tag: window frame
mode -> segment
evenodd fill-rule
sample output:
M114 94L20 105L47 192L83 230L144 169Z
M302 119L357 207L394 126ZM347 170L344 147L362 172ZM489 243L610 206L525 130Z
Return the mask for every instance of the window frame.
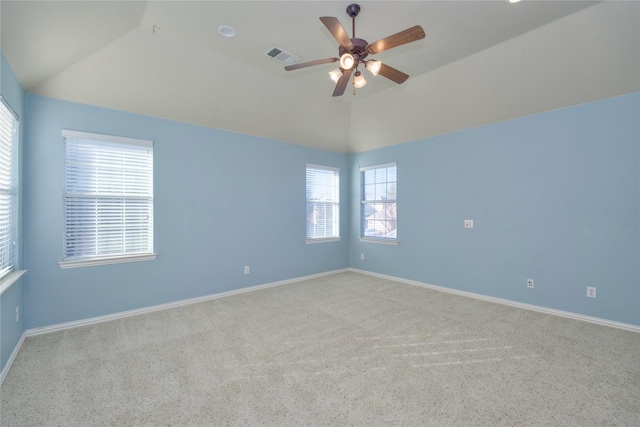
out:
M157 255L154 251L153 194L153 141L85 132L63 129L62 134L64 146L63 189L63 260L58 263L62 269L155 260ZM104 255L96 255L95 252L101 252L104 243L99 243L96 238L93 254L85 256L68 256L68 218L68 208L73 206L72 198L76 203L80 200L95 200L95 205L108 199L121 201L120 205L126 205L125 200L147 201L150 205L148 212L149 222L146 226L148 238L141 240L148 250L141 250L137 252L127 252L121 248L120 253L111 253ZM79 140L90 145L95 142L97 148L101 144L112 147L117 146L123 149L127 147L143 147L150 150L150 159L148 159L147 172L150 176L141 179L147 192L143 194L135 194L131 192L132 185L128 184L129 192L111 194L107 193L101 194L95 191L88 190L84 193L70 191L68 179L70 162L67 144L68 140ZM108 169L104 163L93 164L87 163L94 171L104 172ZM126 222L120 223L123 228L123 236L120 245L124 245L124 241L127 237ZM122 166L123 173L132 171L132 169ZM96 215L94 223L103 224ZM98 232L96 233L102 240L106 237ZM139 182L135 181L136 189Z
M5 204L4 214L0 208L0 224L6 224L6 233L0 233L1 235L6 236L2 245L2 239L0 239L0 261L0 287L3 291L10 286L12 272L16 271L16 259L17 253L16 249L18 220L17 213L17 201L18 147L19 117L6 100L0 94L0 104L4 118L0 117L1 121L13 119L10 132L12 132L7 141L0 136L0 148L2 151L2 157L8 161L8 168L3 170L0 174L3 177L0 180L0 197L6 197L8 200Z
M392 245L398 245L398 240L397 231L398 227L397 208L398 201L397 192L398 177L397 176L397 162L389 162L391 163L379 164L370 166L360 167L359 173L360 183L360 241ZM395 237L366 235L366 230L371 229L366 227L365 206L376 203L385 205L384 212L388 211L387 205L393 205L392 209L395 211L395 228L389 231L395 231ZM374 198L367 199L366 185L373 185L367 182L366 174L376 171L393 167L394 171L395 180L390 180L386 177L384 181L377 182L377 184L385 184L385 187L393 183L395 195L393 199L385 200L377 197L382 197L382 194L374 196ZM385 225L390 221L383 219L382 221ZM385 190L385 197L389 195Z
M340 232L340 169L336 167L307 163L305 170L305 188L306 192L305 199L305 243L310 244L341 241ZM313 237L309 235L309 210L310 204L314 206L318 204L331 205L333 212L332 236ZM309 182L310 178L309 173L310 170L316 170L334 173L333 192L331 200L311 200L309 197Z

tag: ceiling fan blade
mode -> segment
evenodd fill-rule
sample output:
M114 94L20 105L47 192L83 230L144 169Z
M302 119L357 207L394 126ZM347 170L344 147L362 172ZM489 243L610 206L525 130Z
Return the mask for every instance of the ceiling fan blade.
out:
M352 49L353 45L348 35L343 27L337 18L333 17L320 17L320 19L325 26L337 41L342 46L348 49Z
M339 61L339 58L327 58L325 59L317 60L301 63L290 65L284 67L286 71L290 71L302 68L310 67L312 66L335 62Z
M409 75L406 74L392 67L388 66L381 62L381 67L379 71L379 75L381 75L399 84L401 84L409 78Z
M332 96L334 96L334 97L343 95L344 92L348 83L349 83L353 69L348 69L350 70L344 70L342 76L338 81L336 85Z
M370 54L374 54L418 40L425 38L425 33L421 26L417 25L400 32L377 41L367 46L367 52Z

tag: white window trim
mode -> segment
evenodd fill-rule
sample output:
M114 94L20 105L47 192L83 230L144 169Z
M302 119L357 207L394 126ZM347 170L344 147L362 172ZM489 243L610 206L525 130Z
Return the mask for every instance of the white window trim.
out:
M398 239L372 238L374 237L360 237L359 239L361 242L372 243L389 245L393 245L397 246L398 244Z
M116 264L136 262L149 261L155 260L158 254L154 254L128 255L109 257L89 258L77 260L60 261L58 264L61 269L69 269L73 268L97 266Z
M361 166L359 168L360 172L377 169L379 169L396 166L397 168L397 162L390 162L388 163L376 165L366 166L365 167Z
M1 295L20 279L21 276L26 273L26 270L13 270L3 276L0 280L0 295Z
M397 237L396 238L374 237L366 237L361 235L359 237L359 241L367 243L373 243L389 245L397 246L399 241ZM361 179L361 173L370 170L385 168L390 167L397 167L397 162L391 162L387 163L368 166L359 166L359 179ZM362 199L363 195L361 193L360 198L360 202L361 206L368 202ZM362 219L360 216L360 234L362 233ZM395 203L397 204L398 201L396 197ZM362 182L360 182L360 186L362 186Z
M62 129L62 138L71 138L86 139L94 141L100 141L141 146L146 147L153 147L153 141L149 140L137 139L125 137L100 134L64 129Z
M340 241L342 237L330 237L326 238L322 238L306 239L305 242L307 244L326 243Z
M157 253L139 253L137 254L130 254L113 256L81 258L59 261L58 264L61 269L67 269L85 267L148 261L156 260ZM137 146L153 148L153 141L147 140L101 134L66 129L62 129L62 138L71 138L86 139L94 141L102 141L112 143L128 144Z
M9 189L3 189L3 194L10 196L10 211L8 219L10 225L7 244L8 248L9 264L5 270L0 277L0 294L10 287L24 273L16 273L17 251L16 244L19 232L18 227L19 222L18 203L18 176L19 162L18 157L19 147L18 134L20 126L19 116L0 93L0 103L15 120L15 126L12 137L10 154L9 177Z
M329 237L312 238L306 237L305 244L329 243L339 241L341 240L340 231L340 220L339 217L337 223L338 231L338 235ZM339 181L340 168L331 166L322 165L307 163L305 169L305 171L310 168L315 169L322 169L334 172L338 174L338 179ZM338 208L338 216L340 211L340 207L339 188L338 189L338 200L337 204ZM305 203L309 203L306 200Z

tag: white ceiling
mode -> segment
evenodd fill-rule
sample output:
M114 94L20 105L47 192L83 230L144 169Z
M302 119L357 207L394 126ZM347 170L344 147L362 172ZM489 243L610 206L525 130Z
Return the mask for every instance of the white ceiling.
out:
M340 152L358 152L640 90L640 1L583 2L579 1L524 1L510 6L505 0L481 1L359 1L362 9L356 20L356 36L372 42L417 24L423 26L427 38L377 54L375 58L411 76L402 86L364 71L368 84L354 95L349 87L342 97L332 98L333 85L327 74L336 64L328 64L287 72L281 64L263 55L274 45L302 57L302 62L337 56L337 43L319 20L320 16L336 16L351 35L351 21L345 12L348 1L0 1L1 47L24 88L31 93L260 136ZM234 26L238 36L229 40L216 34L219 25Z

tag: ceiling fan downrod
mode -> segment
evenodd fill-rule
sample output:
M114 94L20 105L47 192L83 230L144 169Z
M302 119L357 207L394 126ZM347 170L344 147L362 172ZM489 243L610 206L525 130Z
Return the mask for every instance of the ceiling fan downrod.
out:
M357 4L352 4L347 7L346 11L348 15L352 18L352 38L355 38L355 17L359 14L360 10L360 6Z
M353 95L356 95L356 88L362 88L366 82L358 70L358 66L361 62L365 62L364 59L367 56L366 47L369 43L364 40L356 38L355 23L355 19L358 15L361 9L359 5L354 3L349 5L346 10L347 14L352 18L352 36L351 41L354 47L350 53L354 56L354 64L353 69L355 69L355 73L352 79L353 89Z
M368 54L367 50L368 42L365 40L356 38L355 33L355 19L361 10L360 5L354 3L349 5L346 9L346 13L352 18L352 37L350 40L352 46L348 48L341 45L339 49L339 56L341 57L346 53L350 54L353 57L354 61L353 69L357 69L358 64L361 62L366 62L364 60Z

